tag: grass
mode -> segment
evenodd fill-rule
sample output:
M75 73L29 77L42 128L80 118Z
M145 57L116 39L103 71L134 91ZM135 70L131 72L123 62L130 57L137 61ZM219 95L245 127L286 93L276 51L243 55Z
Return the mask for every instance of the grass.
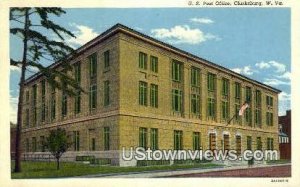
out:
M117 173L136 172L161 170L173 170L195 168L212 168L221 167L222 165L215 164L211 163L207 163L184 165L153 166L135 167L128 167L108 166L88 165L88 164L69 162L63 162L59 165L61 166L60 170L56 170L56 162L39 162L25 161L21 163L22 169L22 173L17 173L11 172L11 179L34 178L47 178L68 177L79 176L95 174L106 174ZM14 168L14 164L12 161L12 168Z

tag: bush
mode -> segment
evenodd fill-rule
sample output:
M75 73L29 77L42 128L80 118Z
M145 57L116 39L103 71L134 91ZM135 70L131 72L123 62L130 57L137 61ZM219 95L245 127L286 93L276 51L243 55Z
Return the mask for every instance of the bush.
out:
M137 162L137 166L147 166L162 165L170 165L170 160L138 160Z

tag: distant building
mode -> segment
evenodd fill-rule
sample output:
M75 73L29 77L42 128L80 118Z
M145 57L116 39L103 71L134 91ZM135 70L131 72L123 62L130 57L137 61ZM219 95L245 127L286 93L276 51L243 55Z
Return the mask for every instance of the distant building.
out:
M279 116L279 140L280 158L283 159L291 159L291 110L288 110L285 116Z
M225 150L234 149L240 154L243 150L270 149L279 150L278 143L278 96L280 90L248 78L218 65L159 41L122 25L117 24L94 39L76 50L76 55L68 61L74 68L69 72L88 93L79 92L73 97L67 96L66 92L53 88L42 74L38 73L27 79L25 83L22 132L23 153L28 154L39 154L47 151L42 145L50 129L60 127L66 130L73 144L66 154L69 159L74 161L77 155L93 155L99 158L110 158L112 164L121 166L136 165L136 162L126 162L121 158L123 146L127 151L131 147L141 147L155 149L199 149L210 150L221 149ZM243 116L239 117L238 112L241 106L247 100L250 105ZM62 67L58 61L49 67L63 71ZM229 119L235 116L230 125L227 124Z

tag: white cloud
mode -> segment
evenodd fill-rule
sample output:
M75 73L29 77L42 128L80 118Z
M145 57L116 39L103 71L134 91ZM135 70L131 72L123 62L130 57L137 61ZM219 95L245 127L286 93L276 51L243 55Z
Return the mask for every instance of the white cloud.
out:
M199 23L206 24L210 24L214 23L214 21L208 18L198 18L194 17L196 18L192 18L191 17L190 22Z
M271 86L286 85L290 85L290 84L289 80L288 82L284 81L274 78L265 78L263 83Z
M251 66L246 66L242 68L236 68L230 69L233 71L240 74L248 75L252 75L255 71L251 69Z
M70 25L74 27L77 29L73 32L76 37L77 38L70 38L66 39L66 41L69 45L76 46L80 45L80 46L86 43L91 40L97 36L98 36L98 33L94 31L94 29L87 26L82 25L78 25L74 23Z
M18 101L18 96L14 97L10 95L10 121L14 123L18 122L17 121L17 117Z
M139 27L135 27L133 28L139 31L143 31L144 29Z
M155 38L162 39L163 39L170 43L177 44L185 43L188 44L198 44L203 42L207 40L216 39L214 40L219 40L220 38L216 36L209 33L206 34L199 29L192 29L187 25L177 25L172 28L168 29L164 28L152 29L151 32Z
M254 65L258 67L261 69L268 69L272 67L276 70L277 73L282 73L286 71L286 65L278 62L276 61L271 61L267 62L261 61L263 62L257 63Z
M291 72L286 71L286 72L281 75L276 76L279 78L286 79L290 80L291 78Z
M290 108L291 94L285 92L281 92L279 95L278 100L279 98L279 115L282 116L280 115L285 115L287 109L288 111Z
M12 71L20 73L21 72L21 68L16 66L12 66L11 64L10 69L10 71Z

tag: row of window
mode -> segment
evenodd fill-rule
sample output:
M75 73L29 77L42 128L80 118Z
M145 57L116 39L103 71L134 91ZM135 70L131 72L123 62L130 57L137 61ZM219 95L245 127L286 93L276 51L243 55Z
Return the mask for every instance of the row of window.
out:
M31 146L28 138L26 138L25 146L26 152L35 152L39 151L43 152L47 151L47 147L45 145L45 136L40 136L39 142L37 142L37 138L36 137L32 137L31 140ZM80 151L80 132L78 131L73 131L72 134L72 145L69 149L69 150L76 151ZM103 132L103 149L106 150L110 150L110 128L108 127L104 127ZM93 138L91 138L89 143L90 143L89 147L90 151L95 151L96 149L96 140L94 136Z
M146 53L140 52L139 55L139 68L144 69L142 70L147 70L148 66L148 55ZM158 73L158 58L155 56L150 55L150 70L155 73Z
M140 81L139 84L139 104L144 106L148 106L148 83L146 82ZM150 106L156 108L158 108L158 85L154 84L150 84Z
M147 128L142 127L140 128L139 129L139 147L144 147L142 148L147 149L149 146L151 150L155 150L159 148L158 143L158 129L154 128L150 128L150 146L148 143L148 134L149 132ZM182 150L183 148L183 131L179 130L174 130L174 136L173 140L174 150ZM202 148L201 139L201 133L199 132L193 132L192 134L192 138L193 150L198 150ZM209 149L211 150L215 150L216 148L216 134L212 133L209 136ZM223 148L223 150L230 150L230 144L229 135L225 134L224 133L222 142ZM241 140L241 136L236 136L236 149L239 155L241 152L241 147L242 145ZM266 147L269 150L273 150L274 146L273 145L273 138L267 138ZM258 150L262 150L262 142L261 137L257 137L256 140L256 149ZM251 136L247 136L247 149L250 150L252 149L252 145L253 141Z

